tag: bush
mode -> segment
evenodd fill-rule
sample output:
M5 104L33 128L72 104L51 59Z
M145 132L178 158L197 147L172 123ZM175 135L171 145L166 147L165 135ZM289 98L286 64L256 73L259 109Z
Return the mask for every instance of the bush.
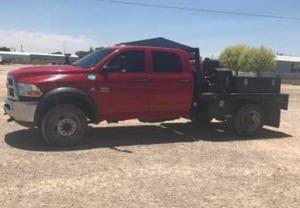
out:
M276 62L275 61L275 54L270 50L262 46L262 47L255 48L257 47L251 47L244 45L235 45L237 46L232 46L224 49L219 58L219 59L221 63L224 67L232 69L238 74L239 71L254 72L256 72L259 76L259 72L266 71L271 71L275 69Z

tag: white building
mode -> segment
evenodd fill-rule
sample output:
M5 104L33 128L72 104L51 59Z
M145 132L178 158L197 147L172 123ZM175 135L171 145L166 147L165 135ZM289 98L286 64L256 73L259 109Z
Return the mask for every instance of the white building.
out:
M51 64L49 63L61 64L65 63L66 59L66 56L61 54L54 54L40 53L20 52L12 52L0 51L0 55L2 62L7 63L27 64ZM70 55L69 59L71 63L77 60L79 56L74 55Z
M275 72L280 75L283 76L300 76L300 57L290 56L277 55L276 59L277 63L277 64Z

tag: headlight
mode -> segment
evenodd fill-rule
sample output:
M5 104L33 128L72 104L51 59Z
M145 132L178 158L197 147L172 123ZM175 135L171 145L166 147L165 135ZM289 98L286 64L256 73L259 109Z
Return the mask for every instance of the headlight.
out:
M39 97L43 94L42 93L38 87L32 84L20 83L18 83L18 94L19 96L34 97Z

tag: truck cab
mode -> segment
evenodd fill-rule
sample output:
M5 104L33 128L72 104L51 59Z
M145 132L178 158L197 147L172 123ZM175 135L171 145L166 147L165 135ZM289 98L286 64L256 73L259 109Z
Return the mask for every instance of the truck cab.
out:
M186 52L178 49L154 47L128 46L116 46L102 49L88 55L69 66L40 66L26 67L8 73L7 84L8 94L4 106L5 112L15 121L22 125L29 126L37 126L41 128L44 136L49 143L51 143L54 132L49 133L47 129L50 124L47 118L55 114L59 117L54 120L50 119L52 123L56 123L53 127L57 132L56 137L63 136L66 140L61 143L69 143L66 138L76 134L77 128L82 126L86 129L87 122L97 123L104 120L111 122L136 118L142 121L156 121L169 120L188 116L191 108L194 87L193 72ZM81 113L73 118L63 114L63 109L68 108ZM84 119L76 118L84 115Z

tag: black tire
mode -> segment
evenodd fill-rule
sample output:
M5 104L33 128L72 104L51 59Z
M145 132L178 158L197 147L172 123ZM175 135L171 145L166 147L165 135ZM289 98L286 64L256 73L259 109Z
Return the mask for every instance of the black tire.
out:
M79 107L72 105L57 105L49 110L43 118L41 127L42 133L44 138L48 144L58 145L62 146L73 145L77 143L86 136L88 124L87 123L87 119L85 115Z
M249 104L242 106L236 113L233 120L233 125L234 129L238 135L243 136L252 136L258 133L262 130L263 124L263 113L262 109L258 106L253 104Z

